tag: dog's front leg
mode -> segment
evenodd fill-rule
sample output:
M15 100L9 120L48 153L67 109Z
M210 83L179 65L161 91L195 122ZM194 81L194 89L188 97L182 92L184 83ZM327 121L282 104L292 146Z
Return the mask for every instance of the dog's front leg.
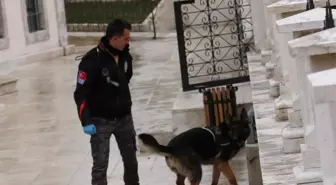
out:
M185 181L186 177L181 175L182 174L176 173L177 177L176 181L176 185L185 185Z
M211 185L217 185L218 183L218 182L220 175L219 163L218 162L214 162L213 166L212 181Z
M219 168L222 173L226 176L229 181L231 185L238 185L235 175L233 172L233 171L229 163L230 162L222 162L219 164Z

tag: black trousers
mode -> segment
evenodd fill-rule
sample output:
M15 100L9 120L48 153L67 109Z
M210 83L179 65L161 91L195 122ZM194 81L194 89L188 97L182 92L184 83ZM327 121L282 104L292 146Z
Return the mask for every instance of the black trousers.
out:
M138 164L136 156L136 150L135 131L133 123L133 119L131 113L123 118L112 121L108 121L104 119L98 118L92 118L96 126L97 133L91 136L91 151L93 159L93 165L91 174L92 178L92 185L107 185L107 170L109 161L110 145L110 139L112 134L114 134L123 161L124 167L124 179L125 185L139 185L138 168Z

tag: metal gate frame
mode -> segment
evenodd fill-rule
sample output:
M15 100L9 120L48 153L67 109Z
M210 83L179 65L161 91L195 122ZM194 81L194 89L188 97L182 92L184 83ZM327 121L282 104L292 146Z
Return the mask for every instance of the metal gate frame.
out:
M180 67L183 91L189 91L198 89L202 88L206 88L231 84L238 83L246 82L250 81L247 64L247 57L246 52L252 49L254 50L253 45L254 45L253 34L253 30L252 33L252 38L248 42L244 42L246 31L251 31L251 30L244 30L247 29L243 26L242 21L243 20L251 19L251 17L242 17L242 8L250 5L243 4L243 0L227 0L229 12L235 15L233 20L227 20L230 22L235 24L235 29L231 30L231 36L237 38L237 43L229 46L232 48L238 48L239 52L235 55L233 55L235 61L237 59L238 66L238 70L233 70L230 72L238 72L243 71L243 74L238 77L225 79L214 79L213 77L214 75L223 74L217 71L215 66L217 61L214 56L214 50L219 48L218 46L214 46L214 42L213 38L221 34L217 34L212 31L212 26L217 23L211 20L210 15L213 11L218 11L221 9L216 9L210 8L210 4L216 2L216 0L199 0L203 3L207 3L207 8L204 10L200 10L199 13L206 13L209 17L209 21L203 25L208 27L210 34L211 46L210 50L211 50L212 57L211 61L204 62L203 66L204 65L210 62L213 66L212 73L207 72L209 77L211 74L211 80L204 82L192 84L191 85L189 80L190 76L188 72L188 67L192 67L193 64L188 64L187 59L187 51L185 46L186 42L184 34L184 27L190 27L193 25L185 25L183 22L183 18L188 12L182 12L182 7L183 5L195 3L195 0L186 0L184 1L175 1L174 3L175 19L177 36L179 56L180 62ZM218 0L221 1L226 1L224 0ZM247 14L250 15L250 12ZM252 19L251 24L252 26Z

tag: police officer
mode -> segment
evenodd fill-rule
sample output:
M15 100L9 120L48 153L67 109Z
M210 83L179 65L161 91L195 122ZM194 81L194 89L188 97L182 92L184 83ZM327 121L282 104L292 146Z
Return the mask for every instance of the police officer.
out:
M124 20L116 19L110 23L107 27L105 35L100 39L99 44L84 55L79 63L76 88L74 94L74 99L77 106L78 115L85 133L90 135L91 150L93 159L92 176L92 185L107 185L107 171L109 159L110 139L112 134L115 136L122 158L124 166L124 179L125 185L139 185L138 168L138 163L136 157L135 131L131 111L132 104L130 90L128 85L133 73L132 70L132 57L129 52L129 45L131 25Z

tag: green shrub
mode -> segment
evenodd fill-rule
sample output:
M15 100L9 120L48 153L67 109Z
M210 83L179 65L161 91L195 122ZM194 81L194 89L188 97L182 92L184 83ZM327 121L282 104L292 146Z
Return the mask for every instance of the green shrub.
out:
M74 2L73 1L65 2L65 6L67 23L108 23L115 18L121 18L126 20L132 23L142 23L148 15L149 15L159 2L159 0L130 0L124 1L120 0L116 1L99 1L101 0L93 1L89 1L79 0Z

